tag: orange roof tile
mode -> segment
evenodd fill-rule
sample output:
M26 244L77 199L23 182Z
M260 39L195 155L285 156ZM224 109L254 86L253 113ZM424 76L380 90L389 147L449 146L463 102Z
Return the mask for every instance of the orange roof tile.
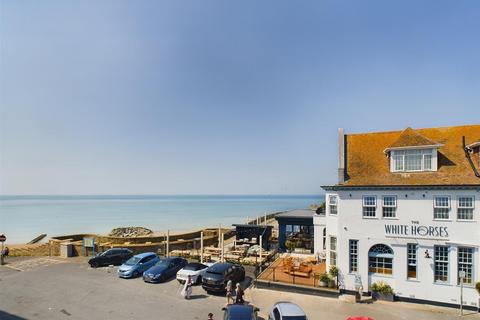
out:
M403 131L401 133L397 140L390 145L386 150L408 147L429 146L440 146L440 144L431 140L415 131L410 126Z
M438 128L416 129L407 128L403 131L399 131L357 134L349 134L345 136L346 150L346 179L342 186L390 186L421 185L480 185L480 178L476 177L472 168L465 155L463 148L462 136L465 136L466 144L477 142L480 135L480 125L468 125L466 126L458 126ZM390 172L389 158L383 151L390 146L411 146L412 143L421 143L430 145L441 144L438 150L438 172L410 172L394 173Z

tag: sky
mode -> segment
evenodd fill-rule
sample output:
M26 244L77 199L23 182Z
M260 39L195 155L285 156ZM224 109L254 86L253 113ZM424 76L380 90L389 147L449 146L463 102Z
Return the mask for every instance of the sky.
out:
M340 126L348 133L470 124L480 121L480 1L248 1L132 1L12 1L0 0L0 194L319 194L321 185L335 184L337 172L337 131Z

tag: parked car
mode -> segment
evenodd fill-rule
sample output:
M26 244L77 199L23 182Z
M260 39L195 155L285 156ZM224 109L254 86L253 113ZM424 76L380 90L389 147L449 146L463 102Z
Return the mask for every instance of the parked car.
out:
M258 320L257 316L259 309L253 306L254 305L234 304L230 304L225 307L221 309L224 311L224 315L223 319L226 320Z
M277 302L273 307L269 313L268 320L306 320L308 319L304 311L297 304L289 302Z
M137 277L147 270L160 260L155 253L151 252L139 254L132 257L119 267L118 272L119 277L126 278L132 278Z
M202 285L203 289L207 291L207 293L214 292L225 292L225 288L228 281L231 280L233 285L244 280L245 276L245 271L242 266L236 265L229 263L217 263L207 269L202 279Z
M177 272L176 279L181 283L185 283L185 282L188 278L188 276L191 276L192 280L193 283L197 284L201 284L202 282L202 278L209 267L213 265L213 263L199 263L195 262L193 263L189 263L180 270Z
M124 248L112 248L96 255L95 257L91 258L88 262L90 266L94 268L102 266L115 265L120 265L122 264L133 256L133 252L131 250Z
M159 261L143 273L143 279L145 282L156 283L166 280L176 275L176 273L188 263L185 259L178 257L170 257L172 258L167 258L159 260Z

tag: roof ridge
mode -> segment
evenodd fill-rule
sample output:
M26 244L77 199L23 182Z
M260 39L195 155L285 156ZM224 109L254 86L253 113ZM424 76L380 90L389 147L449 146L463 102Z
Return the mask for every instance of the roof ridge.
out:
M415 131L422 130L443 129L449 129L467 127L480 127L480 124L466 124L464 125L449 126L429 127L415 128L415 129L409 126L407 128L410 128ZM379 131L365 132L349 133L345 134L348 136L361 135L372 134L382 134L399 133L403 132L406 128L404 129L399 130Z

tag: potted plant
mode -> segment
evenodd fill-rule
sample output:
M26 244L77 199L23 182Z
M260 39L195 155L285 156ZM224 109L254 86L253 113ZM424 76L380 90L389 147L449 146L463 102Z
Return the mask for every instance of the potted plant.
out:
M475 287L475 288L480 295L480 282L476 282ZM479 305L478 303L479 307L478 310L480 313L480 297L479 300Z
M382 281L378 281L380 282L376 282L371 285L372 297L375 300L381 300L394 302L394 293L392 287L388 284Z
M329 267L329 272L328 272L331 277L331 279L329 282L329 287L331 288L335 287L338 274L339 274L339 270L337 266L333 265Z
M320 287L327 287L331 279L329 275L326 273L321 273L319 277L319 283Z
M295 242L294 242L290 240L286 240L285 242L285 246L288 252L293 252L293 251L295 247Z

